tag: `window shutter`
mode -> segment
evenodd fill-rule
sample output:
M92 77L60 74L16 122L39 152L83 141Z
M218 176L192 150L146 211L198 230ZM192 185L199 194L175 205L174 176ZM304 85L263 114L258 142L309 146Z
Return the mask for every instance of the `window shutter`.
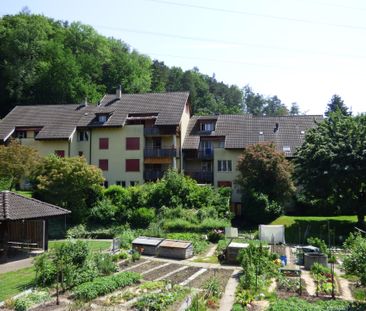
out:
M125 165L126 167L126 172L138 172L140 171L139 164L139 159L126 159Z

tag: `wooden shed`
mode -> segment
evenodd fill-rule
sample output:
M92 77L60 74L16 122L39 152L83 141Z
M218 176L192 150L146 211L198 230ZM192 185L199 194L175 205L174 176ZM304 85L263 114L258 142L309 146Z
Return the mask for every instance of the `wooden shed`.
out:
M234 264L236 264L238 263L238 259L237 258L239 254L240 250L247 248L250 245L247 243L242 243L232 242L227 246L226 253L226 262Z
M160 243L158 250L158 253L159 257L171 258L176 259L185 259L189 258L193 256L193 247L192 242L188 241L178 240L171 240L167 239Z
M158 252L158 248L160 244L164 239L163 238L149 237L140 236L132 241L132 248L139 251L141 254L146 255L151 255L155 256Z
M13 192L7 191L0 191L0 256L7 257L9 249L39 249L48 250L48 218L55 217L65 216L71 212L54 205L43 202L32 198L28 198Z

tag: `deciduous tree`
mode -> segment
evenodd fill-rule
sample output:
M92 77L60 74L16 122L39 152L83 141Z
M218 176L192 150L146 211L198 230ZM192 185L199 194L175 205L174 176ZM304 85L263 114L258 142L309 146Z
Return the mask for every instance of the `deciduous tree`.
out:
M295 174L298 182L308 199L316 199L327 203L334 208L347 205L357 214L359 225L364 226L364 218L366 210L366 115L361 115L353 117L343 115L341 111L333 113L316 127L308 132L305 138L305 142L297 152L295 160Z
M35 197L39 198L45 201L68 209L72 211L72 221L79 222L84 220L97 200L101 197L102 189L101 183L104 181L101 170L94 166L88 165L84 158L80 157L65 158L61 158L54 155L50 155L43 159L41 164L37 172L37 176L35 179Z
M40 156L36 150L30 147L20 144L17 140L13 140L7 145L0 145L0 178L3 182L3 185L8 184L12 190L17 185L23 180L31 176L32 173L40 160ZM8 180L8 183L4 182Z

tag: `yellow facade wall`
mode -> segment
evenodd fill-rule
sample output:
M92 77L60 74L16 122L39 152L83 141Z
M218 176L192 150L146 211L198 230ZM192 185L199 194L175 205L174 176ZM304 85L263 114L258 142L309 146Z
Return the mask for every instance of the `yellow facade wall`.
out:
M214 184L217 188L219 181L228 181L232 182L233 187L232 188L232 202L241 202L241 194L238 188L235 184L235 181L239 173L236 168L239 157L242 151L240 150L230 150L222 148L215 148L214 151ZM218 160L232 160L232 172L218 172Z
M143 183L143 151L145 144L144 138L143 125L125 125L127 126L116 128L96 128L91 130L91 163L99 168L99 159L108 159L108 170L102 172L109 185L114 184L118 181L125 181L127 186L130 185L131 181L137 183ZM140 137L140 146L139 150L126 150L126 137ZM126 172L126 168L125 165L126 159L139 159L139 172ZM106 150L99 150L99 138L109 138L109 148Z
M69 144L68 140L34 140L34 138L30 138L27 133L27 138L20 139L21 144L24 145L29 146L36 149L39 153L42 156L46 156L50 154L54 154L56 150L62 150L65 152L65 156L68 156L69 150Z

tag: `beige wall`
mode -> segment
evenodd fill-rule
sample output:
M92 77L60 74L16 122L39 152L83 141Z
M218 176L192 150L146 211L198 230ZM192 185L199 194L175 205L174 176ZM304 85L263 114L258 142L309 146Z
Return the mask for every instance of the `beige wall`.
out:
M27 138L20 139L21 144L29 146L34 148L38 151L41 156L46 156L50 154L54 154L56 150L64 150L65 154L65 156L68 156L69 145L68 140L34 140L30 135L29 137L27 132L27 134Z
M99 159L108 159L109 165L108 171L103 171L104 176L110 185L114 184L118 181L125 181L127 186L130 185L131 181L143 183L143 151L145 144L143 130L143 125L128 125L118 128L97 128L92 130L91 137L91 164L95 165L99 168ZM140 163L139 172L126 172L125 163L125 159L139 159ZM126 137L140 137L140 150L126 150ZM106 150L99 150L99 138L109 138L109 148Z
M241 150L230 150L222 148L216 148L214 151L214 185L217 186L219 181L231 181L233 186L232 191L232 202L241 202L241 195L236 186L235 181L238 175L238 172L236 168L238 159L241 153ZM218 172L218 160L232 160L232 172Z
M188 102L186 102L183 113L181 118L180 125L181 135L177 140L177 148L179 148L181 152L182 149L184 141L185 138L188 133L187 134L187 130L189 122L191 116L190 111L190 106ZM180 155L181 157L177 164L177 169L178 167L181 172L183 169L183 159L182 154L180 151Z

